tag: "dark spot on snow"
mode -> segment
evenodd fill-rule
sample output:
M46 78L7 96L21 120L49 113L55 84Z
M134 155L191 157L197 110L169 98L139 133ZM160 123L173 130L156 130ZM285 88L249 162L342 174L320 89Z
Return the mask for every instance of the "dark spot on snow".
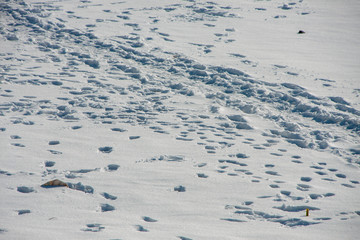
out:
M139 139L141 137L139 136L129 136L129 139L132 140Z
M25 145L18 143L12 143L11 145L18 147L25 147Z
M97 223L93 224L89 224L85 225L88 227L84 229L80 229L83 231L88 232L99 232L103 229L104 229L106 228L100 225L102 224L98 224Z
M58 141L49 141L49 145L57 145L61 143Z
M27 214L31 212L30 210L26 209L22 210L17 210L19 216L20 215Z
M120 132L124 132L127 131L127 130L119 128L111 128L112 131Z
M203 173L197 173L197 176L200 178L208 178L208 175L207 175Z
M193 239L181 236L179 236L177 237L181 240L193 240Z
M354 188L356 187L350 184L343 183L343 184L340 185L347 187L348 188Z
M346 175L339 173L338 174L334 174L339 178L346 178Z
M112 200L116 200L117 198L117 197L105 192L104 192L100 194L102 195L102 196L107 199Z
M61 155L62 153L62 152L54 150L48 150L49 152L55 155Z
M116 171L120 166L117 164L109 164L107 167L108 170L111 171Z
M113 211L115 210L115 207L111 205L107 204L101 204L101 210L102 212Z
M21 187L17 187L17 191L23 193L29 193L34 192L34 189L32 187L20 186Z
M280 174L279 174L275 171L265 171L265 173L271 175L276 176L280 176Z
M174 191L181 192L185 192L186 190L187 189L183 186L179 185L180 186L174 187Z
M85 60L85 64L88 65L93 68L98 69L100 68L100 65L98 61L96 60Z
M100 147L99 150L100 152L107 153L111 153L113 150L113 148L108 146L104 146L106 147Z
M45 167L53 167L55 164L55 162L53 161L46 161L45 163Z
M309 194L309 197L314 200L315 200L319 198L323 196L319 194Z
M144 216L143 219L145 222L153 222L151 223L156 222L158 221L150 217Z
M136 225L136 229L141 232L148 232L150 231L144 228L144 227L140 225Z
M309 182L313 179L310 177L301 177L301 181L305 182Z
M76 184L71 183L67 183L67 184L69 188L85 192L86 193L91 193L91 195L94 191L93 187L86 185L84 185L80 182Z
M244 220L237 219L231 218L222 218L219 220L222 220L230 222L238 222L236 223L247 222Z
M249 158L246 154L240 153L236 154L236 157L239 158L244 158L242 159L246 158Z
M12 139L21 139L21 137L17 135L13 135L9 137Z

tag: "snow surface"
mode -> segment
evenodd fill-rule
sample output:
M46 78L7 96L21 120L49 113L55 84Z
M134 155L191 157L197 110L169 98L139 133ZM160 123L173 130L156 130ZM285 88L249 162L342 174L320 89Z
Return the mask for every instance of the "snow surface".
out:
M0 239L194 239L356 239L360 232L360 193L359 189L360 119L360 1L244 0L205 1L195 0L158 1L152 0L114 1L61 0L40 2L34 0L18 1L0 1ZM66 182L68 187L40 187L54 178Z

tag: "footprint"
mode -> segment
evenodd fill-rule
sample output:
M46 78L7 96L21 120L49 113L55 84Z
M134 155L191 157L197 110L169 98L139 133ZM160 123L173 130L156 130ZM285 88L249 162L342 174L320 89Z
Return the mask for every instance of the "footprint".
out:
M321 170L325 168L318 166L317 166L311 166L309 167L314 169Z
M309 182L313 179L310 177L301 177L301 179L300 180L304 182Z
M49 141L49 143L47 144L52 145L57 145L61 143L58 141Z
M322 180L326 181L335 182L336 180L329 178L322 178Z
M283 154L277 153L270 153L271 155L278 156L283 156Z
M231 176L238 176L238 174L236 173L229 173L226 175Z
M129 139L132 140L139 139L141 137L139 136L130 136Z
M274 171L265 171L265 173L270 175L277 176L281 176L278 172Z
M286 196L290 196L291 192L289 191L282 190L281 192L280 190L280 193Z
M22 210L17 210L19 216L20 215L27 214L31 212L30 210L26 209Z
M113 150L113 148L108 146L104 146L106 147L101 147L98 149L100 152L107 153L111 153Z
M339 178L346 178L346 175L339 173L334 175L337 176Z
M21 137L17 135L11 135L10 138L13 139L21 139Z
M222 218L219 220L222 220L230 222L238 222L236 223L247 222L244 220L237 219L231 218Z
M149 222L153 223L159 221L150 217L145 216L143 217L142 217L145 222Z
M245 158L249 158L249 156L246 156L248 155L241 153L236 154L236 157L239 158L243 158L244 159Z
M265 167L270 168L272 168L276 166L272 164L271 164L265 164Z
M343 183L345 184L340 184L343 186L350 188L355 188L355 186L352 186L354 185Z
M30 193L35 191L32 187L20 186L18 188L17 186L17 191L23 193Z
M322 197L322 195L318 194L309 194L309 197L314 200L315 200Z
M185 192L186 190L186 188L184 186L180 185L176 187L174 187L174 191L181 192Z
M333 193L327 193L322 196L326 197L330 197L336 195Z
M196 165L196 166L200 168L208 165L206 164L208 163L200 163Z
M310 185L304 184L297 184L296 190L297 189L301 191L307 191L312 187Z
M69 188L74 189L80 191L84 191L82 192L93 194L94 190L94 188L88 185L84 185L80 182L79 182L76 184L70 183L68 182L67 184Z
M126 132L127 130L120 128L111 128L112 131L119 132Z
M12 143L11 145L18 147L25 147L25 145L18 143Z
M111 205L107 204L101 204L101 211L103 212L114 211L115 209L115 207Z
M140 225L139 225L134 226L136 227L137 231L144 232L148 232L150 231L144 228L144 227Z
M197 173L197 176L200 178L208 178L208 175L207 175L203 173Z
M55 164L55 162L53 161L46 161L45 163L45 167L53 167Z
M49 152L55 155L61 155L62 153L62 152L54 150L48 150Z
M115 164L109 164L106 169L109 171L116 171L120 166L121 165Z
M181 240L193 240L193 239L181 236L179 236L177 237Z
M81 229L82 231L89 232L99 232L103 229L105 229L105 227L104 227L100 224L94 223L96 224L87 224L86 227L88 228Z
M108 193L104 192L100 194L102 195L102 196L107 199L112 200L116 200L117 198L117 197Z

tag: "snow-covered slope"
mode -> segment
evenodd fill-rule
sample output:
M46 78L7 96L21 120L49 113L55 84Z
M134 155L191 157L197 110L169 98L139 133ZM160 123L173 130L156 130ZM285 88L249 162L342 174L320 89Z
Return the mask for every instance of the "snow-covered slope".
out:
M355 239L359 232L360 215L359 168L360 141L359 78L360 60L359 1L221 1L215 2L190 0L186 1L34 1L2 1L0 5L0 239L285 239ZM68 187L40 187L54 178L67 183Z

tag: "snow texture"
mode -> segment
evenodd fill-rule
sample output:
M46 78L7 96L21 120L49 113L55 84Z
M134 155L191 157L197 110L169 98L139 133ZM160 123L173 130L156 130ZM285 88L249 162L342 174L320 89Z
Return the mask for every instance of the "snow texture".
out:
M359 236L360 212L360 137L360 32L360 1L286 0L253 1L153 0L73 0L44 1L26 0L0 1L0 239L179 239L183 240L240 239L355 239ZM40 187L45 183L55 179L65 182L61 187Z

